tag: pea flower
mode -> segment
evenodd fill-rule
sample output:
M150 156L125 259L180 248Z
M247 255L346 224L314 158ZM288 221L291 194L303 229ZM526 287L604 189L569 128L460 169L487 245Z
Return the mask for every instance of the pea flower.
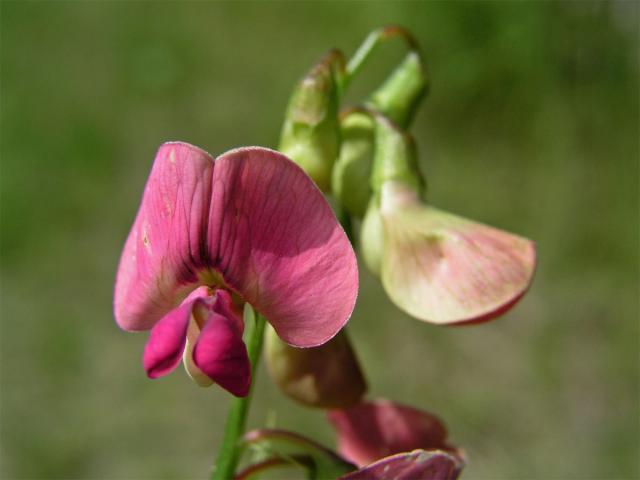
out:
M419 319L438 324L481 322L497 317L513 306L526 292L532 280L536 261L535 244L527 239L435 208L424 201L424 182L418 170L415 149L412 139L384 116L376 115L375 148L371 183L373 192L362 226L361 243L363 257L369 269L381 278L384 287L391 300L404 311Z
M149 378L156 378L171 372L183 356L188 373L201 385L216 383L236 396L246 396L251 382L250 365L242 338L243 328L242 311L245 301L268 320L282 340L296 347L318 346L332 338L347 322L354 307L358 283L355 256L347 238L322 194L302 169L280 153L265 148L249 147L229 151L215 159L199 148L180 142L168 142L159 147L143 196L141 205L124 247L117 274L114 299L114 314L119 327L129 331L152 330L144 351L143 364Z

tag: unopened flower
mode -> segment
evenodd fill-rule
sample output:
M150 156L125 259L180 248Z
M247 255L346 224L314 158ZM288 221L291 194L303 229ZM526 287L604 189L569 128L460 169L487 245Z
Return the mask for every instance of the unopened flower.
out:
M535 245L528 239L448 213L426 204L423 199L424 182L418 171L414 147L411 139L385 118L378 116L376 120L376 141L372 179L373 194L362 225L361 244L365 261L371 270L381 277L382 283L391 300L404 311L417 318L437 324L447 324L485 321L504 313L522 297L531 283L536 261Z
M316 183L320 189L326 192L330 191L331 172L340 147L340 138L338 120L338 77L343 67L342 54L336 50L331 50L309 71L296 87L289 102L279 144L279 149L303 168Z
M184 353L188 370L200 384L218 383L235 395L246 396L250 383L250 367L242 338L243 322L241 314L245 301L266 318L285 342L300 347L318 346L332 338L346 323L354 307L357 290L357 265L350 243L320 191L300 168L280 153L259 147L242 148L230 151L214 159L201 149L185 143L171 142L160 147L144 192L141 205L123 251L117 275L114 304L115 318L120 327L128 331L152 330L144 354L144 367L151 379L167 374L176 367Z
M273 330L269 329L266 336L266 358L271 376L283 392L292 399L307 406L323 408L345 408L359 403L366 391L366 382L346 331L342 330L328 342L320 346L311 348L299 348L293 347L280 340Z

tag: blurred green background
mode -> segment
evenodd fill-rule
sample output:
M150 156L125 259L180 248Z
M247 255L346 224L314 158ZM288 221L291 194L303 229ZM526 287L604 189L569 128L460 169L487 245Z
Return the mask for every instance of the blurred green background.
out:
M464 328L438 328L408 318L390 304L378 283L362 270L362 289L350 329L370 383L371 396L395 399L439 414L449 426L452 441L466 449L469 459L465 479L638 479L639 428L638 179L638 3L634 2L372 2L1 2L2 180L1 478L40 478L181 479L206 477L219 442L229 398L221 389L198 389L181 370L161 381L147 381L139 362L146 335L121 333L111 317L112 286L119 253L133 218L157 146L165 140L184 139L216 154L246 144L275 146L286 102L293 84L328 47L336 46L350 54L370 30L389 23L403 24L415 34L426 53L433 87L413 126L434 205L536 239L540 264L531 292L512 312L494 323ZM282 397L261 369L250 425L273 425L311 434L330 446L334 440L321 412L302 409ZM389 43L354 84L353 103L378 82L402 55L399 44Z

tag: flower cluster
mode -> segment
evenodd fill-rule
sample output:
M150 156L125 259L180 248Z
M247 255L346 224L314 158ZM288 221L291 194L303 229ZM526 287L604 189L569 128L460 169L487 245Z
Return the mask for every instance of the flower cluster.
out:
M535 245L530 240L438 209L428 202L416 146L408 128L428 86L421 53L412 37L402 28L390 27L373 32L348 63L337 49L326 54L296 86L288 106L277 151L259 147L244 147L213 157L197 147L181 142L164 143L158 151L134 223L125 244L117 274L114 305L116 322L127 331L151 330L143 355L143 367L151 379L168 374L183 360L187 373L201 386L217 384L239 398L249 395L262 343L266 337L266 358L272 378L286 395L306 406L324 408L338 434L338 454L302 436L279 430L252 431L240 441L248 404L242 402L229 421L213 478L257 478L263 471L283 467L303 467L312 478L373 479L456 479L464 465L464 453L448 443L446 429L438 418L414 408L385 401L365 401L366 381L345 326L354 308L358 289L358 268L352 244L358 246L365 265L379 278L390 300L404 312L420 320L440 325L480 323L497 317L515 305L530 286L536 263ZM409 51L386 81L358 106L342 108L345 90L380 42L392 37L404 38ZM241 454L259 449L237 470ZM244 334L246 320L254 316L252 335ZM324 195L332 195L337 217Z

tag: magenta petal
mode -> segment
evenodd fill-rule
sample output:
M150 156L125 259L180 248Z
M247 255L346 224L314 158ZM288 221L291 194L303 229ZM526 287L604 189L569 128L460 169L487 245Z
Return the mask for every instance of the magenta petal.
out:
M163 144L158 151L143 196L141 205L122 254L117 275L114 302L115 317L120 327L126 330L145 330L150 328L168 312L199 283L198 273L204 266L208 258L206 242L206 233L211 195L211 180L213 172L213 158L201 149L185 143L172 142Z
M356 259L351 245L322 194L308 176L293 162L277 152L256 147L238 149L224 154L214 161L207 153L191 145L173 142L162 145L157 154L136 219L125 245L117 275L114 303L115 316L119 325L125 330L144 330L150 328L170 311L197 285L227 288L239 294L269 320L283 340L295 346L306 347L320 345L334 336L347 321L355 304L358 284Z
M453 480L457 479L464 465L462 461L456 456L446 452L435 450L430 451L420 450L402 453L384 458L358 470L342 476L338 480Z
M339 453L348 460L360 466L368 464L380 458L393 454L419 449L446 449L450 448L446 443L447 430L438 418L428 413L407 406L401 405L385 400L363 403L349 409L329 411L328 418L337 431Z
M213 175L213 193L208 238L211 258L229 286L235 289L269 321L283 340L295 346L308 347L319 345L333 337L349 319L355 304L358 282L356 258L350 243L321 192L303 170L282 154L266 149L253 147L234 150L217 158Z
M150 378L156 378L167 374L174 370L179 363L186 344L187 330L194 303L203 293L200 289L195 292L178 307L172 310L159 321L152 329L145 347L143 357L143 365L145 370Z
M221 290L216 290L216 301L210 307L210 315L201 331L193 351L193 360L198 368L215 382L236 396L243 397L248 394L251 381L251 369L246 347L242 339L241 321L231 309L231 300L228 292Z

